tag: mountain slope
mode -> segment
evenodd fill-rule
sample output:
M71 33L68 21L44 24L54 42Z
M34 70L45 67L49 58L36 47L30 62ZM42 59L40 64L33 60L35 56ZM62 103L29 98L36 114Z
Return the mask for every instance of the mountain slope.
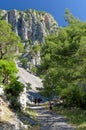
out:
M32 74L26 71L24 68L20 67L17 65L17 67L19 71L18 73L19 79L22 83L26 85L28 83L32 84L31 85L31 87L33 91L37 91L36 88L38 88L39 86L39 88L43 86L42 83L41 79L36 76L35 76Z
M53 17L53 16L48 13L40 11L30 9L25 11L11 10L10 11L2 10L0 12L0 16L3 17L1 18L5 20L12 25L12 28L15 33L20 36L23 41L26 41L31 40L33 44L36 42L44 42L44 37L48 35L53 33L57 33L58 31L58 25L54 18Z

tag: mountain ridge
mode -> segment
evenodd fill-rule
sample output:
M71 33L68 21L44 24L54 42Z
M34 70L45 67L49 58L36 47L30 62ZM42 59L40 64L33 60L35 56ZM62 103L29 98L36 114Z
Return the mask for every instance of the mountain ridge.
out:
M28 9L24 11L20 11L13 9L15 10L0 10L0 13L1 19L5 20L12 25L12 28L15 33L21 37L22 41L28 41L30 39L34 45L36 41L37 42L43 43L44 41L44 37L51 34L56 33L54 34L58 33L58 25L56 21L55 20L52 15L46 12L40 11L29 9Z

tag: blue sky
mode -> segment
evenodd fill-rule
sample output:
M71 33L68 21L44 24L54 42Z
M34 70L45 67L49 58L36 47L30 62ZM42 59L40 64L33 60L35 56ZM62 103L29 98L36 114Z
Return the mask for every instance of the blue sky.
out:
M9 10L15 9L20 10L25 10L30 8L42 11L45 11L53 15L55 19L58 23L60 26L64 26L65 24L64 17L65 9L68 8L73 15L83 21L86 21L86 0L0 0L0 9Z

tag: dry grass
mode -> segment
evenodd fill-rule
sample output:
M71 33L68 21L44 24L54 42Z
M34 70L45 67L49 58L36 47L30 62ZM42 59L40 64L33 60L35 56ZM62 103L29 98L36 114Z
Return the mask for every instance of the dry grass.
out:
M26 108L26 113L30 115L30 117L34 118L34 120L37 116L37 113L31 109L30 108Z
M40 126L38 125L34 126L33 126L31 130L40 130Z
M12 116L13 118L14 114L9 108L7 104L3 101L3 104L0 105L0 121L12 122L13 121Z

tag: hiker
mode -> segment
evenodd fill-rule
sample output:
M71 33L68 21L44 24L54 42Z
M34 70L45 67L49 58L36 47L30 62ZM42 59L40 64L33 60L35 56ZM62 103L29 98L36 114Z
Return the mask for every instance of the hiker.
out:
M35 105L37 102L37 98L35 98L34 101Z
M52 110L53 104L54 106L53 101L52 103L50 100L49 105L50 110Z
M38 98L37 100L38 104L42 101L42 98Z

